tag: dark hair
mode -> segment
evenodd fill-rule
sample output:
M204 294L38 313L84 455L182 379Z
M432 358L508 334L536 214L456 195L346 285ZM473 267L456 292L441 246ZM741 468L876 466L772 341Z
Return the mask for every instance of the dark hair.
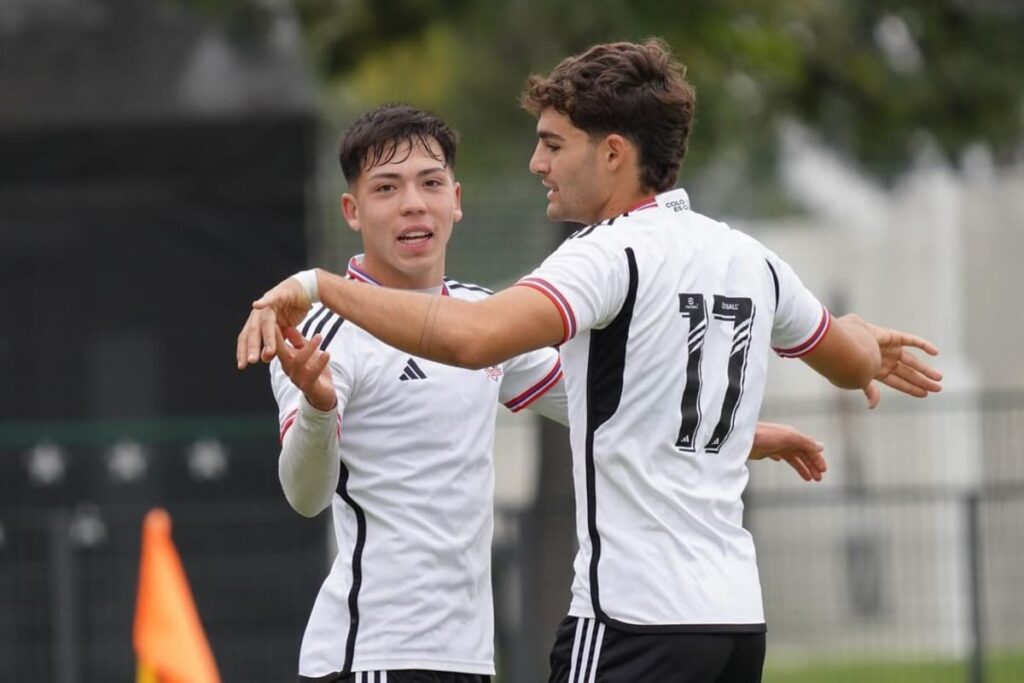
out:
M662 192L674 186L685 151L694 113L695 97L694 88L685 80L685 68L672 54L663 41L653 37L641 44L620 42L597 45L578 55L567 58L557 65L548 77L531 75L520 101L523 107L536 116L549 107L568 117L574 125L592 137L616 133L630 139L639 149L641 173L640 180L645 189Z
M457 135L444 121L430 113L404 104L388 104L369 111L358 117L347 130L339 146L339 161L346 180L350 185L360 177L364 167L371 168L394 161L396 156L406 143L410 143L409 154L417 142L430 154L432 139L440 146L442 157L435 157L448 168L454 169L457 141Z

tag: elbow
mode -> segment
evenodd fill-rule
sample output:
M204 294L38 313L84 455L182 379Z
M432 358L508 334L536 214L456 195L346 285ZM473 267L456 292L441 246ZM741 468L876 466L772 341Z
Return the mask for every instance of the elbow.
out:
M449 364L466 369L477 370L493 366L504 360L497 351L500 340L483 322L478 320L474 324L462 326L459 334L450 339L450 343L444 354Z
M309 499L300 497L285 491L285 496L293 510L305 518L314 518L325 509L326 505Z
M465 369L477 370L489 367L496 364L491 358L484 345L475 342L467 346L456 351L454 364Z

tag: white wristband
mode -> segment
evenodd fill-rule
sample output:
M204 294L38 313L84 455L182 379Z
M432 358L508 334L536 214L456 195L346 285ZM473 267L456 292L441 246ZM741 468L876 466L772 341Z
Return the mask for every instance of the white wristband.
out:
M317 276L314 268L309 270L301 271L293 275L292 278L296 279L302 287L308 297L311 304L319 303Z

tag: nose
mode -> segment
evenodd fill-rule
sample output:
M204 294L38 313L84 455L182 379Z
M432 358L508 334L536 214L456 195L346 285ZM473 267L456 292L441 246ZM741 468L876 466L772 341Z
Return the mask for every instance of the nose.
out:
M529 164L529 169L531 173L542 176L546 175L549 169L548 159L542 144L538 141L537 145L531 158Z
M414 186L410 186L402 194L401 211L403 215L422 213L426 211L426 203L418 188Z

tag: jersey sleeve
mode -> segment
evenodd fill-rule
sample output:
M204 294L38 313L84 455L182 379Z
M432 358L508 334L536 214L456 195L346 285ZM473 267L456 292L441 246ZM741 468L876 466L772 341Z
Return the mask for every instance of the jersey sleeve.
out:
M282 446L279 458L279 479L286 498L294 510L307 517L315 516L329 505L340 476L341 415L351 393L351 375L346 368L332 359L331 372L338 400L337 406L329 411L321 411L311 405L284 372L277 358L270 365L271 383L279 409L280 437Z
M539 291L549 298L561 315L564 328L562 343L574 337L579 331L595 328L599 329L610 323L621 308L627 293L629 274L626 253L608 231L602 231L602 226L585 229L567 240L532 273L518 281L515 285L530 287Z
M787 358L798 358L812 351L824 337L830 325L831 316L826 308L805 286L789 264L770 251L766 259L768 268L776 294L776 307L771 340L773 349L779 356Z
M514 357L503 365L503 377L498 399L512 412L518 412L528 408L537 413L567 425L568 408L559 353L554 348L546 347Z

